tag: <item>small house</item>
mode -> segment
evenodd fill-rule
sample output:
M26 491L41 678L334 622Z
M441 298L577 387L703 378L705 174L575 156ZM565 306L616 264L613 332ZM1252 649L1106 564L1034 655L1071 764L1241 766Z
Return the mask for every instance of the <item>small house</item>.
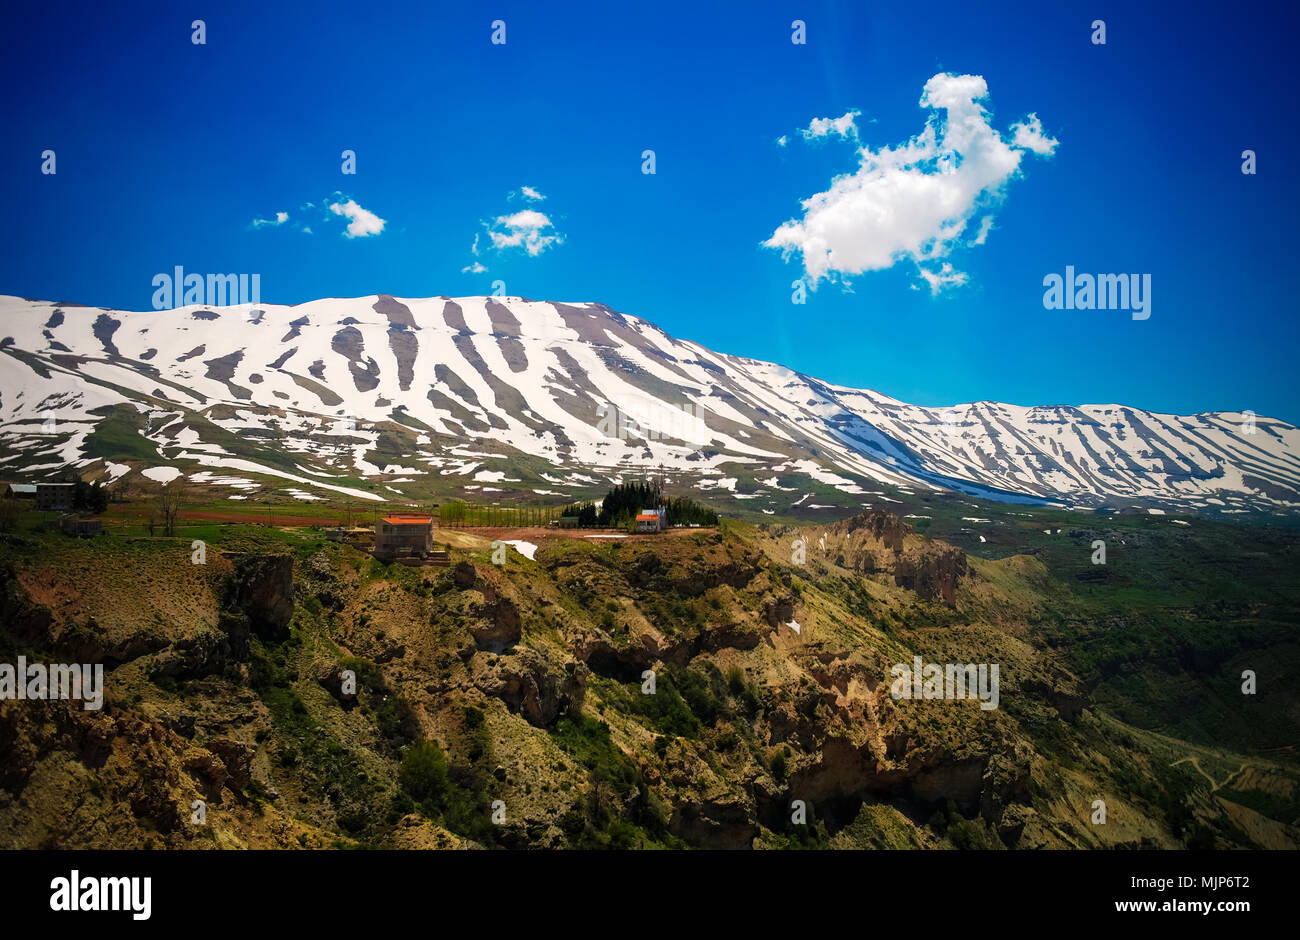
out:
M651 533L663 531L666 527L666 510L662 507L656 509L642 510L635 518L635 529L637 533Z
M382 517L375 525L374 555L385 557L396 557L406 555L426 555L433 550L433 519L432 515L403 513Z
M3 490L3 496L7 499L13 499L36 500L37 488L35 484L5 484Z

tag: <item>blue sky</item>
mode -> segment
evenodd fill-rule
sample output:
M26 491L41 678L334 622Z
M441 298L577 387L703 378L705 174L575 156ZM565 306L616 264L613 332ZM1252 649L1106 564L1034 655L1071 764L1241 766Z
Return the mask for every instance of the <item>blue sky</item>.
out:
M933 406L988 398L1022 404L1118 402L1161 411L1243 410L1300 421L1295 288L1296 130L1286 47L1298 23L1281 5L1182 6L1124 3L927 4L796 3L618 5L527 2L442 10L425 3L27 5L11 10L0 43L0 72L6 91L0 189L10 216L0 254L0 292L138 310L150 307L156 272L260 272L263 302L295 303L323 296L485 294L499 278L512 296L602 302L717 350L776 361L822 378ZM1019 167L946 221L966 227L920 265L914 256L821 280L802 306L791 303L791 282L805 273L802 257L762 245L787 221L805 222L801 202L860 170L859 152L903 145L945 114L918 105L928 82L941 75L983 77L989 126L1003 144L1034 113L1051 154L1019 149ZM1123 310L1044 310L1043 278L1070 265L1080 272L1151 274L1152 317L1138 322ZM890 219L871 221L846 202L830 222L844 256L878 240L885 250L915 219L902 195ZM351 201L384 222L380 232L347 238L347 219L325 207ZM812 121L856 112L850 134L803 138ZM547 218L530 254L523 228L496 221L529 210ZM934 293L920 270L965 278ZM1241 174L1242 150L1257 151L1258 174ZM57 174L40 174L43 150L56 151ZM791 44L792 20L806 21L807 44ZM875 180L864 197L877 208L888 181ZM206 45L191 43L192 19L205 19ZM1106 45L1091 43L1092 20L1106 20ZM492 20L506 21L506 44L490 43ZM340 173L343 150L357 153L357 174ZM656 174L641 173L643 149L656 151ZM523 243L493 248L489 229ZM993 217L984 243L971 245L985 216ZM280 212L285 225L251 226ZM949 167L977 169L971 153ZM927 163L906 179L939 171Z

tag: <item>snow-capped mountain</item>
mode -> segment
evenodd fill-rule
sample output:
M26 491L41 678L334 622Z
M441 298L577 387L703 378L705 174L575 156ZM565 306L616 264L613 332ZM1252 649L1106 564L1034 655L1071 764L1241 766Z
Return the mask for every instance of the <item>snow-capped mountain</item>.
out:
M0 296L0 476L106 461L112 475L131 471L207 475L222 471L279 478L312 490L334 490L374 499L373 493L329 480L375 478L391 489L430 474L476 489L508 487L550 496L650 469L742 496L790 494L790 505L814 483L868 503L890 486L908 492L940 488L1011 501L1050 501L1078 507L1159 507L1177 511L1300 510L1300 432L1284 421L1238 413L1167 416L1120 405L1022 407L985 401L938 409L910 405L875 392L834 385L772 363L717 353L599 304L538 302L515 297L401 299L384 295L283 306L197 307L137 313Z

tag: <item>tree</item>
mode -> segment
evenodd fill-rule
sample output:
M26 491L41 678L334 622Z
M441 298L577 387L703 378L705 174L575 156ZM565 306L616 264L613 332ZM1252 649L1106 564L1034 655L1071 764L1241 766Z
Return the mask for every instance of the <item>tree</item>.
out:
M577 517L579 527L586 528L592 528L597 526L599 513L594 503L588 501L571 504L562 510L561 517Z
M463 524L466 516L466 503L459 500L451 500L442 504L438 507L440 524L444 526L458 526Z
M0 498L0 531L11 531L17 527L22 507L17 499L8 499Z
M74 484L73 506L74 510L96 514L100 514L107 510L109 499L108 491L97 482L90 484L78 479Z
M180 487L169 483L163 487L158 499L158 510L161 520L164 536L172 537L176 536L176 528L180 511L185 502L185 491Z
M708 526L714 526L718 524L718 518L716 512L687 498L668 499L666 506L666 524L670 526L694 524Z

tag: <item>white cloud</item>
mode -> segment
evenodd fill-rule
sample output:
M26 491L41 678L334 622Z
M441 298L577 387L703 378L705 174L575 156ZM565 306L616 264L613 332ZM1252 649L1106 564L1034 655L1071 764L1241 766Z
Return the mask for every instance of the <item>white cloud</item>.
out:
M955 271L950 263L944 262L935 271L922 266L918 266L918 272L920 276L929 286L932 294L936 294L949 287L964 285L968 280L968 276L965 272Z
M329 209L336 215L345 216L349 221L345 235L348 239L378 235L383 231L386 221L375 214L363 208L353 199L349 199L345 204L336 202L329 205Z
M526 209L509 215L499 216L491 225L485 226L493 248L499 251L509 248L521 247L531 256L537 256L550 247L563 242L563 236L555 230L551 220L544 214L532 209Z
M1035 112L1027 116L1025 121L1012 124L1010 128L1014 135L1012 143L1014 147L1030 150L1039 155L1050 156L1058 145L1059 141L1046 135L1043 130L1040 120Z
M851 110L839 118L816 118L811 121L809 127L800 131L805 140L810 140L834 135L846 138L858 138L858 131L854 120L861 112L857 110Z
M564 243L564 237L556 228L549 216L533 208L526 208L482 223L483 231L476 234L471 247L471 253L476 258L481 256L485 248L500 252L520 247L528 256L535 257L552 247ZM506 201L512 201L517 197L533 202L540 202L546 198L539 190L530 186L522 186L519 190L508 192ZM462 269L462 273L482 273L488 270L483 264L475 261ZM480 246L485 233L487 244Z
M263 219L254 219L251 225L255 228L259 228L269 226L278 226L287 222L289 217L287 212L279 211L275 213L275 220Z
M1010 144L990 125L988 112L980 102L989 96L982 76L937 74L926 83L919 105L932 111L920 133L895 147L858 147L859 166L855 172L833 179L828 190L802 200L803 217L785 222L763 244L789 255L799 251L812 287L822 280L889 268L901 261L912 261L933 292L965 283L968 277L943 260L961 243L969 221L982 210L986 213L972 244L982 244L994 222L989 210L1002 200L1006 183L1020 175L1024 152L1050 156L1058 142L1046 136L1036 114L1013 126ZM831 135L857 138L855 111L836 119L815 119L802 134L808 139Z
M788 143L789 139L787 135L783 135L775 140L778 146L785 147Z
M992 215L985 215L981 220L980 227L974 239L967 243L967 247L982 245L984 244L990 231L992 230L994 218Z

